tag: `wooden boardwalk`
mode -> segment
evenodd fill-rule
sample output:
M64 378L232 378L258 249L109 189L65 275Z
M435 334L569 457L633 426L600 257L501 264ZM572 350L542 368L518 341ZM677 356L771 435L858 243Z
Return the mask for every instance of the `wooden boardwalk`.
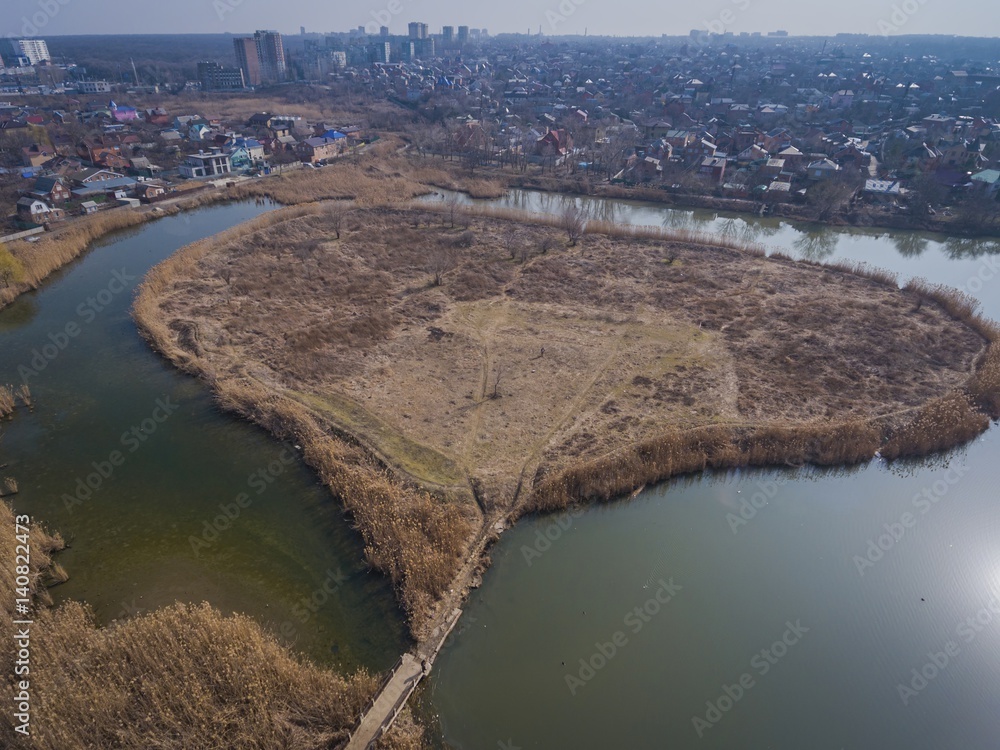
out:
M428 674L435 658L461 615L461 610L455 609L451 613L448 621L434 630L428 650L419 647L416 653L405 653L397 662L379 690L354 731L345 750L366 750L389 729L423 677Z
M391 724L423 676L422 661L412 654L407 653L402 656L390 676L376 696L374 703L364 715L359 725L353 733L346 750L366 750Z

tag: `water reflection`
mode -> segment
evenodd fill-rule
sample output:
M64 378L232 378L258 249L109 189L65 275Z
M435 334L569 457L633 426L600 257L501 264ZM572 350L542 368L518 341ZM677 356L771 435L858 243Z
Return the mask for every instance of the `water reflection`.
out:
M834 232L826 230L821 230L815 232L803 233L793 241L793 247L802 258L814 261L824 260L832 256L836 251L840 236Z
M1000 244L997 240L985 238L949 237L943 242L945 252L950 259L964 259L968 258L975 259L987 254L993 255L1000 253Z
M10 330L16 329L31 322L37 315L37 305L33 298L29 295L23 295L7 307L4 315L0 317L0 332Z
M906 232L893 235L889 235L889 238L901 256L908 258L916 258L923 254L929 247L929 238L915 233Z

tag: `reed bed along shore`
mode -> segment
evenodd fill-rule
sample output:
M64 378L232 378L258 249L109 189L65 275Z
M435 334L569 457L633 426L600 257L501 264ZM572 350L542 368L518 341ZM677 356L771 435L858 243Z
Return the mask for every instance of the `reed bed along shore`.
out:
M168 203L138 211L125 208L110 209L91 216L75 218L32 242L18 240L0 248L0 268L6 272L0 290L0 310L25 292L38 288L50 274L76 259L95 242L115 232L134 227L149 221L219 202L266 198L285 205L296 205L331 199L351 200L363 205L378 205L401 202L425 194L435 187L464 191L476 198L499 198L506 190L505 182L497 179L471 176L454 165L431 165L409 159L397 153L401 143L392 136L373 148L318 170L300 169L251 181L245 181L228 188L210 189L185 198L182 191Z
M270 390L246 374L246 368L229 371L179 345L176 332L158 307L158 300L173 279L194 271L200 261L219 246L245 242L246 238L295 221L321 215L327 209L319 204L308 204L275 211L186 248L152 270L143 283L132 312L144 335L159 352L181 368L205 378L214 390L221 407L257 423L279 438L302 446L303 457L350 513L365 543L365 554L371 565L391 578L415 636L421 636L436 611L436 606L464 560L479 520L474 514L400 480L376 456L336 434L320 417L297 401Z
M305 457L354 517L370 562L391 577L418 639L446 599L465 584L453 580L477 533L484 534L497 519L619 497L647 484L711 467L860 464L879 452L887 458L926 454L959 445L979 435L1000 412L1000 369L996 326L977 315L975 305L955 292L914 281L901 290L893 274L863 265L828 266L795 260L731 240L651 227L620 227L591 222L578 237L566 217L444 205L350 209L313 204L278 211L183 250L150 273L135 306L136 319L154 345L174 363L209 380L223 407L248 417L277 436L303 446ZM465 476L479 509L440 491L456 473Z
M88 607L72 601L53 609L45 586L61 576L51 556L63 546L61 539L38 526L31 526L30 586L34 615L31 630L31 739L20 736L12 719L0 723L0 746L13 749L70 750L145 748L215 748L225 750L289 748L319 750L343 746L358 717L378 686L378 679L362 671L346 678L295 656L247 616L224 616L206 604L178 604L98 628ZM13 642L15 589L14 511L0 501L0 525L12 532L0 537L0 588L4 641ZM14 669L15 648L0 651L3 700L12 708L17 690ZM422 732L411 721L391 738L386 748L414 747Z
M51 232L39 236L36 242L18 240L0 248L0 262L6 254L12 258L16 271L0 290L0 310L26 291L37 289L49 275L79 257L95 242L115 232L131 228L153 220L227 199L225 194L212 191L164 205L158 209L135 210L126 208L110 209L94 215L76 218Z
M298 169L278 175L241 183L228 190L229 197L236 199L267 197L286 206L325 200L351 200L362 205L380 205L404 202L429 192L434 187L465 192L475 198L498 198L506 193L506 185L501 181L472 175L454 167L432 165L414 161L392 151L388 143L375 150L347 157L319 169Z
M9 386L0 385L0 419L9 418L14 412L16 405L15 390Z

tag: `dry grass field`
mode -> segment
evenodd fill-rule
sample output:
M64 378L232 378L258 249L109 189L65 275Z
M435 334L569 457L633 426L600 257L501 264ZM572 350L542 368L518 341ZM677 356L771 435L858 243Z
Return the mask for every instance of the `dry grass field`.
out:
M356 208L323 204L287 209L182 251L152 273L137 304L137 318L159 348L176 362L211 379L224 403L276 431L319 447L306 455L354 515L373 563L393 576L417 631L447 589L476 531L508 517L588 499L613 497L662 478L711 466L858 462L879 451L890 457L947 448L978 435L998 413L996 330L963 297L918 283L901 290L882 272L820 266L764 256L757 249L690 244L654 232L603 227L571 245L557 220L520 222L498 215L459 216L422 209Z

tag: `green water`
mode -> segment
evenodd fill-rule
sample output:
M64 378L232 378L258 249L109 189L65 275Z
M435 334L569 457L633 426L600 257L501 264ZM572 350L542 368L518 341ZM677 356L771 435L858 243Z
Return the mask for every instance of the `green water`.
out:
M851 471L741 472L674 481L645 492L632 501L614 503L570 515L528 519L506 534L492 553L493 564L436 665L429 700L447 742L457 748L772 748L776 750L863 748L995 748L1000 746L1000 539L998 433L995 428L971 445L945 456L893 467L878 461ZM651 206L517 191L498 204L555 213L570 201L583 205L592 216L614 221L716 232L766 244L799 257L859 260L964 289L981 300L987 315L1000 320L1000 267L996 240L965 241L903 232L846 231Z
M996 687L1000 678L1000 616L988 609L1000 592L997 430L964 449L912 465L873 463L851 471L743 472L681 480L572 516L529 519L510 531L493 551L493 563L431 676L429 700L447 742L458 748L996 748L1000 723ZM183 245L256 215L267 207L231 204L166 219L114 237L0 314L0 382L30 382L37 407L5 424L0 454L22 487L16 507L64 534L72 545L59 559L73 577L54 593L90 602L101 622L173 602L207 600L224 610L246 612L325 664L386 668L405 646L404 628L385 579L366 571L359 539L291 447L217 411L201 383L173 371L142 343L128 314L134 279L118 292L115 271L136 277ZM833 230L629 203L582 201L594 215L622 222L694 228L741 237L810 258L857 259L966 289L1000 319L996 244L915 234ZM499 203L553 212L572 199L518 191ZM913 668L934 676L914 683ZM88 477L96 489L78 492Z
M294 447L278 443L258 429L218 412L207 389L195 379L178 373L149 350L129 315L134 286L147 270L184 245L248 219L274 206L233 204L163 219L111 237L31 294L0 313L0 383L28 382L37 407L4 424L0 456L20 485L15 508L63 534L71 546L58 558L72 578L53 592L57 600L76 599L89 602L101 623L179 601L209 602L226 612L245 612L270 628L282 639L324 664L382 669L392 664L406 643L404 626L385 578L366 570L361 543L334 501L299 459Z

